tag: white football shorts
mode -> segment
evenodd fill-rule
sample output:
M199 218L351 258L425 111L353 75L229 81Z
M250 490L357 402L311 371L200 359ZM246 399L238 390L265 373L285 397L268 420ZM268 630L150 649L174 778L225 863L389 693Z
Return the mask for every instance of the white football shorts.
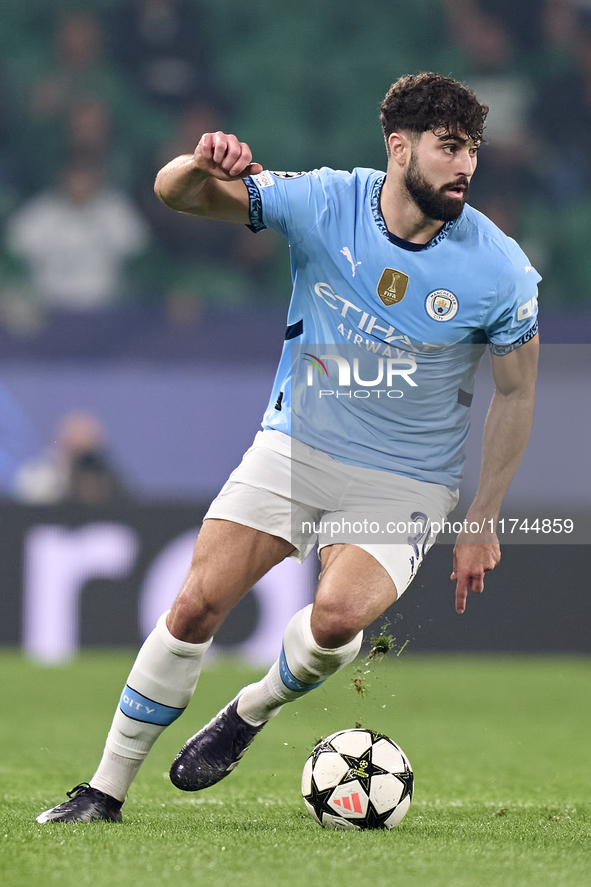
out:
M295 546L290 556L303 563L317 543L319 550L331 544L352 544L366 550L385 568L395 584L399 597L409 585L437 535L447 515L457 504L458 494L439 484L427 483L388 472L353 466L340 462L323 452L277 431L263 430L256 435L254 442L211 505L204 519L222 519L235 522L283 538Z

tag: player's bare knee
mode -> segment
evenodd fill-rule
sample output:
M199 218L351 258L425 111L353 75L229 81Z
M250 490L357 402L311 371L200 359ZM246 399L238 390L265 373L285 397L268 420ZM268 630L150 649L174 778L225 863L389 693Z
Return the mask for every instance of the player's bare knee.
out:
M203 643L211 638L224 620L230 608L226 603L214 597L209 597L203 594L195 595L181 591L173 605L167 621L167 627L173 636L190 643Z
M314 639L318 645L327 649L334 649L348 643L358 634L362 627L356 615L341 607L335 601L335 605L322 605L313 609L311 620L311 628Z

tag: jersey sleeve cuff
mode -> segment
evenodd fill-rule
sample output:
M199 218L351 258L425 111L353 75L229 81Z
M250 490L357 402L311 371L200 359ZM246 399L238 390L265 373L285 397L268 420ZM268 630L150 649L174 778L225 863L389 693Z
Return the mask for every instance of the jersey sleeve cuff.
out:
M496 355L502 356L513 351L533 338L538 333L538 320L536 319L532 327L517 340L510 344L500 344L490 343L491 352Z
M247 189L249 198L249 210L250 224L246 225L252 232L256 233L267 228L263 221L262 214L262 202L259 190L252 177L248 176L243 179Z

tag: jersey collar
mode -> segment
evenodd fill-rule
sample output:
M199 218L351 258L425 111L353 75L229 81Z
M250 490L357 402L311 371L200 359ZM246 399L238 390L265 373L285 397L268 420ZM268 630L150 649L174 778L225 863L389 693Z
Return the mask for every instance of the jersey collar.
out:
M461 215L455 220L445 223L442 229L430 240L424 244L414 243L400 238L389 231L382 213L381 206L381 195L382 189L385 179L385 174L376 179L372 187L371 196L371 207L374 220L381 233L389 239L395 245L406 250L416 252L425 250L433 247L446 238L456 225Z

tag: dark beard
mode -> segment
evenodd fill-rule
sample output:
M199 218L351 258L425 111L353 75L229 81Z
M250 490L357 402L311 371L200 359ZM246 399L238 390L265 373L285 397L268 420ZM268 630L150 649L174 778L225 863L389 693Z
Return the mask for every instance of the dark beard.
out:
M463 210L467 195L468 187L468 180L464 177L458 178L455 183L448 183L438 190L422 175L414 154L413 154L408 168L405 175L405 184L408 192L419 209L425 216L433 220L447 222L455 221ZM445 191L454 185L460 184L465 186L466 190L461 198L456 198L446 195Z

